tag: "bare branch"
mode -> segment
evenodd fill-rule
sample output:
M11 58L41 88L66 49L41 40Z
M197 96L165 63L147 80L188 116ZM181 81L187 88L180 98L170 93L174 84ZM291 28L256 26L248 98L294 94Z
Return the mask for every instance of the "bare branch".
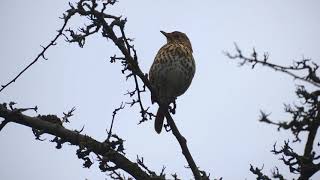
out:
M107 141L109 141L112 135L112 130L114 122L115 117L118 111L122 109L124 109L125 105L124 106L122 102L120 106L120 107L115 109L113 112L112 117L112 119L109 131L106 132L108 132L108 136L106 140Z
M250 171L257 176L257 180L272 180L266 175L265 175L261 172L263 168L263 167L260 169L256 167L254 168L250 163Z
M86 38L101 31L102 36L113 41L122 54L122 57L111 57L111 63L120 60L123 67L122 74L129 73L125 76L128 79L133 77L135 84L135 90L130 93L130 96L136 95L136 99L133 99L131 105L139 104L140 112L142 119L139 123L143 122L155 116L149 111L149 107L144 107L141 98L141 93L145 92L148 88L153 95L153 90L148 79L148 75L142 72L139 66L137 53L134 47L131 43L132 39L127 37L124 30L127 19L104 13L108 4L113 5L116 1L109 0L102 2L102 7L98 4L96 0L80 0L74 5L69 3L70 9L63 15L64 23L57 36L52 40L50 44L44 47L42 52L21 72L10 82L2 87L0 91L12 83L41 57L45 59L44 52L50 47L56 44L56 40L62 35L65 37L67 42L72 43L76 43L81 47L84 47ZM85 161L84 166L91 167L91 160L86 154L87 151L106 156L99 151L113 149L112 153L116 153L123 152L123 140L114 134L111 133L112 129L111 125L106 143L111 147L103 148L92 147L91 145L85 144L85 149L79 139L74 139L70 137L64 137L67 134L75 138L76 134L72 134L69 130L63 128L62 122L67 122L68 112L62 121L54 115L52 116L40 116L34 119L17 112L17 116L23 120L14 118L9 120L14 122L29 126L34 128L34 132L39 140L42 134L47 133L58 136L51 141L57 143L57 148L61 148L61 145L65 142L69 142L80 146L79 156ZM166 117L171 128L182 149L182 151L193 173L196 180L200 179L207 176L204 170L200 172L193 159L188 149L185 138L181 135L168 111L166 111ZM105 166L105 168L114 170L120 168L124 170L137 179L146 179L148 174L139 169L124 157L117 154L118 159L107 160L117 165L115 166ZM70 29L65 30L68 20L75 14L85 17L90 20L90 24L75 30ZM102 145L86 136L81 136L79 132L72 132L77 134L78 138L82 138L81 140L91 141L96 146ZM169 108L160 105L164 110ZM50 126L56 125L58 130ZM37 120L42 120L40 126ZM126 168L123 162L128 163ZM63 33L66 31L69 36ZM138 84L142 82L142 87ZM137 172L132 172L134 168ZM4 111L3 113L12 113ZM43 123L51 123L49 124L41 124ZM114 140L110 141L111 137ZM174 109L170 111L175 112Z
M235 44L236 53L232 54L228 52L224 52L224 53L228 58L233 59L237 59L241 60L238 65L242 66L248 63L253 68L258 64L268 67L275 70L275 71L279 71L284 73L287 74L295 79L297 79L308 83L313 85L317 87L320 87L320 79L318 75L317 76L317 71L319 67L316 63L312 62L310 64L310 59L303 58L302 60L294 62L294 64L290 66L283 66L275 64L268 62L269 57L268 53L264 53L262 59L258 59L258 54L254 48L252 53L250 57L245 56L240 49L236 43ZM296 73L297 72L305 72L308 74L305 76L301 76Z
M124 32L125 22L126 24L126 19L122 19L118 17L113 17L101 12L102 11L95 10L97 6L95 0L80 0L77 5L77 7L75 10L78 15L86 16L93 21L95 25L101 26L102 30L102 36L112 40L121 52L124 57L118 58L115 56L111 57L111 62L115 62L116 60L120 60L123 67L122 73L125 73L126 71L130 71L129 75L127 75L127 79L134 76L135 89L130 95L137 93L137 99L133 99L130 105L139 104L141 110L142 122L146 120L146 114L151 118L152 114L147 112L148 108L146 110L143 106L141 99L140 92L142 92L139 87L137 76L143 82L144 86L150 90L152 95L154 94L150 83L148 79L147 75L142 72L138 64L136 51L130 43L131 39L127 38ZM183 154L185 157L194 175L195 179L199 180L201 177L200 172L193 159L188 149L185 138L181 135L176 126L169 112L166 112L166 117L171 128L173 133L178 141L182 149ZM78 42L81 48L83 44L83 39L91 34L90 33L82 31L83 34L76 34L78 35L71 38L70 42ZM115 28L119 29L122 35L117 36L115 32ZM84 3L88 1L91 2L91 5ZM106 19L107 19L112 23L107 23ZM165 109L169 108L159 105Z
M42 46L43 49L32 62L21 71L18 75L14 77L11 81L4 85L1 85L0 92L2 91L11 84L15 82L21 75L35 63L42 57L43 59L47 60L47 59L44 54L46 54L45 53L49 47L56 45L56 42L58 38L62 35L65 28L69 20L74 14L75 12L72 10L74 9L71 9L67 11L67 14L64 14L63 18L61 19L64 19L64 23L62 27L57 31L58 33L52 41L46 46Z
M310 178L314 174L320 170L320 165L314 162L320 157L313 149L315 137L320 125L320 90L316 90L312 92L308 92L305 88L306 87L299 85L296 90L296 95L302 100L301 105L285 105L285 112L289 113L291 116L290 120L279 122L275 122L269 119L270 114L261 111L261 115L258 121L278 126L278 130L282 129L286 130L290 130L296 139L292 142L301 142L299 135L303 132L307 132L308 134L307 140L305 146L304 153L301 155L298 153L290 146L289 141L285 141L283 146L278 150L275 143L272 152L277 155L281 155L280 159L289 169L291 173L298 174L300 175L298 180L305 180ZM224 54L231 59L240 59L239 65L242 66L249 63L253 68L258 64L269 67L272 69L285 73L293 77L318 87L320 87L320 80L317 71L319 67L316 63L310 61L310 59L302 58L302 60L294 62L294 64L290 66L282 66L268 62L269 55L265 53L262 59L259 59L256 50L254 49L250 57L244 56L242 52L236 44L235 45L236 53L233 55L227 52ZM250 171L258 176L258 179L271 179L261 173L262 169L254 168L251 166ZM277 168L272 172L273 177L281 180L285 178L280 174ZM297 75L305 72L306 76Z
M85 159L84 167L90 167L91 161L87 157L91 151L92 152L106 158L108 162L114 163L117 167L122 169L128 173L132 176L137 179L153 179L147 173L140 169L136 163L132 162L116 150L112 148L112 144L99 142L90 137L86 135L83 135L75 131L72 131L65 128L60 124L55 123L50 119L57 119L57 117L42 116L48 119L44 119L40 117L32 117L25 115L18 111L13 111L8 109L2 104L0 104L0 117L4 118L7 121L13 122L27 126L42 132L43 133L50 134L56 136L52 141L57 143L57 148L61 148L61 143L68 142L81 148L77 151L78 157Z

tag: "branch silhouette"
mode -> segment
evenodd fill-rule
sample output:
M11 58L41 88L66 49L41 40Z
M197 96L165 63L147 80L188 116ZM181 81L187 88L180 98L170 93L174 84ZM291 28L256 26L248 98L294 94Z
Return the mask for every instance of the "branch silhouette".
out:
M95 0L80 0L74 5L69 3L70 7L63 16L64 22L62 28L58 30L58 34L51 42L48 46L44 47L43 51L22 71L11 81L2 87L1 91L17 79L41 57L45 58L44 54L48 48L54 45L57 39L63 35L68 43L76 43L81 47L84 47L86 38L101 31L102 36L108 39L111 39L121 52L122 56L112 56L110 62L112 63L120 61L123 67L122 73L125 74L127 79L134 78L135 86L135 90L127 93L132 97L137 96L130 104L132 106L139 103L140 113L142 118L139 124L154 117L153 113L149 112L149 107L145 107L141 99L141 93L145 92L146 88L153 94L153 90L148 79L148 75L142 72L139 66L137 53L133 45L131 45L132 39L128 38L125 33L125 26L127 19L104 13L108 5L116 4L116 0L110 0L98 2ZM145 172L138 166L127 159L122 155L113 150L107 149L99 142L89 137L71 131L66 129L61 126L57 127L51 124L41 121L41 118L34 118L6 109L4 104L0 112L0 116L5 119L1 125L2 127L9 122L13 122L32 127L35 134L39 136L44 132L54 135L58 138L53 141L58 143L65 142L70 142L81 147L81 142L86 141L91 143L86 145L87 151L79 153L86 155L92 152L104 157L104 153L110 151L113 157L107 156L109 162L110 158L117 166L113 169L121 168L137 179L149 179L153 176ZM167 107L158 102L155 96L156 101L162 109L167 109L165 115L167 119L170 129L180 145L181 149L196 180L205 179L210 179L205 171L200 171L195 162L188 148L186 139L182 136L170 114ZM92 23L76 30L66 29L67 21L75 15L87 17ZM81 157L87 162L84 166L90 167L91 163L86 156ZM111 135L112 124L108 136L108 140L112 137L119 139L116 135ZM106 170L113 170L108 166ZM114 171L113 175L119 177ZM49 114L47 118L53 118ZM142 89L140 83L144 84ZM173 178L178 179L176 175ZM79 139L74 139L78 136ZM57 123L60 125L63 123Z
M66 27L69 20L74 14L74 12L69 12L60 19L64 19L64 23L62 27L58 30L57 31L58 33L52 41L46 46L41 46L43 49L31 63L29 64L21 71L10 81L7 83L3 85L1 85L0 92L0 93L6 88L13 83L27 70L33 65L41 58L45 59L43 60L47 60L49 59L45 57L45 53L51 46L55 46L56 44L56 42L61 35L63 35L63 32Z
M275 143L271 152L276 155L283 155L280 159L289 169L291 173L297 174L299 175L298 180L307 180L316 173L320 171L320 162L316 162L320 158L320 154L315 151L315 138L320 125L320 91L319 89L311 91L307 90L302 84L296 87L296 96L302 101L301 105L285 105L285 112L291 114L291 119L287 121L277 122L272 121L269 117L271 115L262 111L258 121L277 126L278 130L282 129L291 131L295 138L292 143L302 142L299 136L302 132L308 134L303 154L299 154L292 148L289 140L284 142L284 145L278 150L276 143ZM225 51L225 55L231 59L236 59L240 60L239 65L242 66L247 64L252 66L253 69L258 64L259 64L284 73L289 75L295 79L300 80L309 85L312 85L316 87L320 87L320 79L317 71L319 66L315 62L311 62L311 60L303 58L302 60L294 62L292 66L283 66L268 62L269 57L268 53L264 53L262 59L259 59L258 53L253 49L251 56L245 56L237 45L236 43L235 46L236 53L232 54ZM257 179L266 180L271 180L271 178L261 172L263 168L254 167L250 164L250 171L257 176ZM277 167L272 172L272 178L281 180L286 179L279 171ZM306 74L304 77L295 72L298 72Z
M251 65L252 69L258 64L268 67L276 71L279 71L289 75L290 76L294 78L313 85L317 87L320 87L320 79L318 75L316 73L319 67L319 65L314 62L309 62L312 60L310 59L303 58L303 59L299 61L295 61L292 66L283 66L268 62L269 55L268 53L264 53L262 58L257 57L259 56L254 47L252 54L249 56L244 56L241 50L235 42L235 47L236 53L232 54L229 52L224 52L224 53L228 58L232 59L236 59L240 60L239 64L240 66L247 65ZM297 74L296 72L304 72L307 71L307 75L303 76Z
M8 109L6 104L0 104L0 117L4 118L5 120L27 126L33 129L38 140L42 134L50 134L56 137L51 141L57 143L57 148L61 148L62 144L66 142L79 146L77 153L78 157L85 161L84 166L90 167L92 163L88 157L89 153L94 153L99 156L103 157L100 161L100 169L110 170L107 168L112 168L106 162L111 162L115 164L113 168L117 169L120 168L125 171L132 176L137 179L160 179L156 177L153 178L148 174L141 169L136 163L132 162L126 158L118 147L114 145L117 141L110 141L100 142L94 139L89 136L81 134L81 131L71 130L67 129L62 126L62 121L57 117L53 115L41 116L33 117L25 115L22 112L25 110L17 108L12 109ZM105 161L101 160L104 159Z

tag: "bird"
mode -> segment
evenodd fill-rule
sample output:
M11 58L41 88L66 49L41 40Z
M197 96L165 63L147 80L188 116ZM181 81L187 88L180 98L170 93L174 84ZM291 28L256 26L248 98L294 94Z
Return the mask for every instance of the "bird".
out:
M168 107L171 103L175 102L176 98L186 92L190 85L194 76L196 69L195 61L193 55L193 51L191 43L189 39L186 34L178 31L174 31L169 33L163 31L159 31L166 37L167 43L163 45L157 53L155 57L154 61L150 68L149 73L149 77L150 83L155 93L150 97L153 104L156 96L158 103L163 105L164 107ZM159 106L156 116L155 121L155 130L159 135L162 129L164 120L165 111L169 109L163 109Z

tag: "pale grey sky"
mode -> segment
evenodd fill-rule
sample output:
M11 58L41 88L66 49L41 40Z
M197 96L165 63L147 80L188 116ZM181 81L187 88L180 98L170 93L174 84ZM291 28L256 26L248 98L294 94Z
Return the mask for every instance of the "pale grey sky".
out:
M253 70L248 67L241 67L224 56L222 51L234 49L233 42L237 42L242 49L249 54L254 46L259 53L270 52L270 61L280 64L290 64L293 59L298 60L303 56L311 58L320 64L319 44L320 40L320 2L316 0L275 0L263 1L250 0L200 1L174 0L152 1L144 0L138 1L120 0L109 12L129 18L126 28L127 36L135 39L134 43L137 50L140 64L144 72L148 72L157 51L166 42L159 30L170 31L178 30L186 33L192 41L197 68L196 74L190 89L177 100L178 108L174 118L182 134L187 138L190 150L198 166L210 173L214 177L222 177L227 180L232 179L252 179L256 177L249 172L249 163L260 167L264 165L264 172L269 173L277 165L283 174L290 178L289 171L270 151L277 140L279 144L292 137L289 132L277 132L276 128L257 122L260 108L271 113L271 119L284 120L289 117L283 111L283 103L297 102L294 94L295 86L298 82L287 76L258 66ZM105 130L110 124L112 111L122 103L131 100L124 93L133 88L132 81L126 82L121 72L120 64L109 64L109 57L118 52L111 41L102 38L100 34L87 39L85 47L81 49L75 44L67 44L60 38L57 46L50 48L47 53L48 61L42 60L37 63L16 82L0 94L0 103L12 101L17 102L19 107L30 107L38 104L40 114L56 114L61 117L63 113L76 106L75 115L67 126L72 129L79 129L85 124L84 133L102 141L107 135ZM59 18L68 7L68 2L43 0L25 1L12 0L2 2L0 44L0 84L4 84L12 78L32 60L41 50L40 45L46 45L56 35L56 31L63 24ZM76 148L65 144L61 150L56 150L54 143L35 141L31 129L15 124L9 124L0 133L1 148L0 179L16 180L21 179L104 179L106 175L100 172L96 164L89 169L82 169L82 161L77 159L75 154ZM139 109L135 107L122 110L116 118L114 130L120 137L124 138L127 157L134 161L137 155L142 156L151 169L159 172L164 165L168 174L177 173L182 179L190 179L192 175L190 170L183 167L187 164L175 139L171 133L156 134L153 128L153 120L137 126L139 120ZM84 25L84 19L76 18L72 22L73 28ZM151 105L148 92L144 96L146 106ZM301 152L304 144L296 144L297 149ZM319 172L312 179L320 179ZM151 110L157 109L155 104Z

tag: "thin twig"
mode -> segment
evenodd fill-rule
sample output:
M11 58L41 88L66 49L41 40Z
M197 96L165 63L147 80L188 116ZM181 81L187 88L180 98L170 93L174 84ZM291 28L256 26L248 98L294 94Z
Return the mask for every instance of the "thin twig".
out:
M1 87L0 92L4 90L7 87L14 82L28 69L42 57L43 59L47 60L47 59L44 55L44 54L47 50L50 47L56 45L56 42L59 37L63 34L63 30L64 30L67 24L69 19L70 19L73 14L71 13L69 14L62 19L64 19L64 23L62 27L58 31L58 33L52 41L46 46L41 46L43 49L32 62L21 71L18 75L14 77L11 81L4 85L1 85Z
M243 61L238 63L240 64L238 65L242 66L246 64L251 64L252 68L253 68L258 64L269 67L275 70L275 71L279 71L284 73L287 74L295 79L297 79L311 84L317 87L320 87L320 79L316 74L317 69L318 71L318 65L314 63L313 62L311 66L306 63L310 61L310 59L306 59L304 58L300 61L295 62L295 64L291 66L283 66L268 62L269 55L266 53L263 54L263 58L262 59L258 59L258 54L254 48L253 51L250 57L245 56L240 49L236 43L233 45L235 45L236 53L232 54L228 52L224 52L224 53L228 58L233 59L239 59ZM304 77L296 74L290 71L304 71L302 70L307 70L308 75Z
M0 125L0 131L4 128L6 124L10 122L10 121L5 119L5 120L2 121Z

